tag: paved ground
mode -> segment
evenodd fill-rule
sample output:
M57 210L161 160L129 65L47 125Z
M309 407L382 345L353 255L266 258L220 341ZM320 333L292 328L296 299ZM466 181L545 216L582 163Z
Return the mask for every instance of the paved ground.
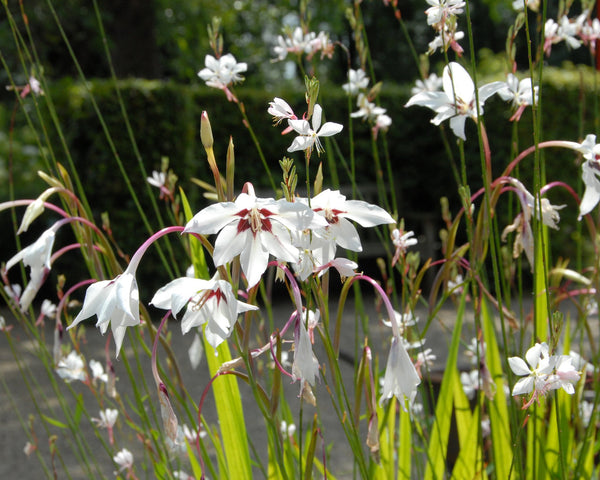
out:
M81 382L66 384L53 372L47 372L37 353L35 343L29 339L24 330L5 313L8 323L13 324L10 343L4 335L0 335L0 423L3 435L0 441L0 479L36 480L47 476L33 455L28 458L23 451L28 438L23 427L28 428L28 417L37 410L52 417L54 411L60 411L58 400L52 390L54 385L66 394L70 408L75 412L78 395L87 406L98 404ZM305 424L311 424L314 413L318 413L323 425L323 440L328 445L339 478L352 478L351 465L351 452L323 384L314 387L318 407L305 406L304 414ZM191 369L187 354L192 339L190 335L182 336L178 324L171 323L173 347L184 379L193 399L199 399L208 380L205 359L197 371ZM88 479L90 475L78 468L76 454L67 449L71 440L67 430L56 427L45 433L39 421L34 421L33 426L38 439L39 451L49 465L48 440L49 435L57 435L56 444L64 456L54 460L58 466L62 461L68 466L72 479ZM450 304L434 319L426 336L426 347L432 348L438 357L433 369L433 377L439 377L444 365L444 359L454 322L454 311ZM349 303L344 312L341 347L341 368L348 387L352 383L355 339L353 308ZM248 387L242 384L241 389L249 434L254 441L259 454L265 454L266 436L263 418L258 411ZM378 319L373 299L366 299L365 304L370 321L370 343L381 364L387 360L390 331ZM99 453L100 465L92 467L94 478L114 478L114 465L89 427L89 419L82 418L80 423L84 436ZM103 359L106 339L94 327L87 329L86 359ZM115 362L119 391L123 396L132 391L122 359ZM286 393L294 420L298 422L298 384L290 384L284 379ZM126 446L136 453L137 438L127 426L114 433L121 446ZM138 380L148 382L150 395L148 401L157 402L148 361L144 362L145 378ZM289 305L277 305L273 308L275 321L283 323L291 311ZM122 354L132 362L136 360L126 335ZM207 402L205 412L209 420L214 419L214 401L211 396ZM52 329L48 326L43 331L48 345L52 344ZM472 324L467 320L464 339L472 338ZM321 348L316 347L315 352L322 364L327 358ZM422 327L425 322L427 312L420 312ZM111 341L110 350L114 355L114 346ZM97 417L95 408L90 412ZM462 367L467 368L466 358ZM68 394L70 388L75 395ZM58 478L67 478L60 474Z
M33 455L28 458L23 451L27 438L23 426L27 428L28 416L38 409L50 417L58 409L57 418L62 418L59 405L42 362L38 358L35 343L30 340L21 326L15 323L10 333L12 344L4 335L0 336L0 376L2 383L0 407L0 422L3 434L0 444L0 478L25 480L45 478L45 473ZM324 440L331 448L330 454L332 459L336 459L335 471L351 477L351 460L344 468L343 459L352 459L351 452L323 384L316 386L314 390L317 397L317 408L305 405L304 416L308 425L316 411L323 423ZM208 379L205 360L196 372L192 370L186 354L192 339L190 335L182 336L176 323L172 328L174 347L182 372L193 398L198 399ZM71 466L77 464L76 456L68 450L69 430L54 427L49 433L44 432L39 421L34 421L33 426L38 438L38 446L47 463L49 458L47 442L48 435L58 435L56 444L61 452L66 452L62 459L56 459L57 464L63 461L70 466L72 478L79 479L89 478L89 474ZM343 376L348 379L347 386L352 382L355 338L353 309L349 304L344 313L341 355L341 365ZM255 405L249 388L242 384L241 389L245 407L248 430L255 441L259 452L266 441L264 422ZM389 329L376 320L377 316L372 298L365 302L371 321L371 345L375 354L379 354L381 363L386 361L389 338ZM88 405L98 405L85 386L79 382L66 384L51 372L55 386L65 393L72 411L76 411L76 402L68 392L69 388ZM90 428L86 428L90 421L83 418L80 424L90 444L100 452L101 463L98 474L114 478L112 463ZM86 358L93 359L103 360L106 339L92 326L87 332ZM436 320L427 336L427 345L443 357L449 337ZM298 419L298 384L291 385L284 379L285 387L294 418ZM131 390L128 385L126 372L122 361L116 360L115 367L120 380L117 385L122 395ZM289 306L274 307L275 318L288 318ZM140 442L130 433L120 445L130 447ZM135 357L125 337L123 354L132 362ZM205 411L209 418L214 418L212 410L213 402L212 397L208 399ZM155 392L149 368L145 368L150 392ZM52 329L48 327L43 330L48 343L52 344ZM321 362L325 361L325 353L317 347L316 353ZM33 400L29 390L35 388L36 382L43 393L35 392ZM122 441L127 429L123 429L114 435ZM452 322L451 314L445 312L447 322ZM442 369L442 361L438 361L435 368ZM96 409L92 409L92 415L97 416ZM20 416L15 414L16 406ZM115 349L111 343L111 353ZM14 353L19 361L15 362Z

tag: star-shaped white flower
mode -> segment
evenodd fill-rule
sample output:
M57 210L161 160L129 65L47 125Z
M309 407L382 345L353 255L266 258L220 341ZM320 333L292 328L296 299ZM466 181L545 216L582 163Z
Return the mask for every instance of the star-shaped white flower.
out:
M56 372L67 383L78 380L84 382L87 378L85 370L85 364L80 354L73 350L65 357L60 360L57 365Z
M334 135L338 133L343 129L343 125L333 122L327 122L321 126L322 116L322 107L318 103L314 107L312 118L312 125L306 120L288 120L289 126L293 128L298 134L287 151L290 152L306 150L310 153L315 146L318 154L324 151L320 141L320 137L326 137Z
M549 355L549 349L546 343L537 343L526 352L526 356L527 363L519 357L510 357L508 360L510 367L515 374L523 377L514 386L512 392L513 396L526 394L534 392L538 395L546 391L547 381L554 368L555 362L555 358Z
M360 69L355 70L351 68L348 72L348 83L341 86L348 95L353 96L357 94L361 90L365 89L369 83L369 79L364 70Z
M205 57L205 68L198 73L199 77L206 82L207 86L220 89L226 89L230 84L240 82L244 79L240 74L247 70L247 64L243 62L238 63L233 55L229 53L222 56L218 59L208 54Z
M516 110L514 115L510 119L510 121L519 120L523 111L526 107L534 104L534 101L537 102L539 86L535 85L532 90L532 83L530 78L525 78L519 81L519 79L513 74L509 72L505 85L497 91L498 95L505 101L510 101Z
M89 286L86 292L82 309L68 328L71 329L82 321L94 315L98 318L96 325L103 335L107 330L110 323L116 347L116 356L119 354L127 327L140 325L139 306L139 291L134 274L135 269L132 263L123 273L112 280L99 281Z
M304 230L327 225L322 218L315 214L302 202L289 202L284 199L280 200L257 198L251 185L247 183L248 193L241 193L234 202L223 202L206 207L194 216L185 227L184 232L190 233L207 234L218 233L213 254L213 260L216 266L224 265L240 254L241 266L250 288L257 284L268 265L270 254L280 261L297 263L299 259L298 249L293 245L290 230Z
M313 211L324 218L327 222L326 228L320 228L315 230L314 234L328 241L320 244L321 253L320 258L323 264L330 262L335 256L336 244L346 249L358 252L363 251L358 232L351 221L356 222L364 227L372 227L384 224L396 223L390 214L380 207L360 200L346 200L345 196L338 191L326 189L310 200L310 204ZM307 203L305 198L298 200Z
M468 72L459 63L451 62L444 68L443 77L443 91L427 91L418 93L409 99L405 106L420 105L434 110L437 114L431 121L434 125L439 125L444 121L450 118L450 126L455 135L466 141L464 129L466 119L470 118L477 121L478 115L483 113L483 105L486 100L504 86L503 82L493 82L478 88L479 109L476 105L475 86Z
M185 277L175 279L157 291L150 303L157 308L170 309L175 317L187 304L186 310L181 323L182 333L185 334L193 328L205 325L204 334L208 342L215 348L231 335L239 314L251 310L258 310L258 307L239 301L235 297L231 284L215 276L212 280L207 280Z

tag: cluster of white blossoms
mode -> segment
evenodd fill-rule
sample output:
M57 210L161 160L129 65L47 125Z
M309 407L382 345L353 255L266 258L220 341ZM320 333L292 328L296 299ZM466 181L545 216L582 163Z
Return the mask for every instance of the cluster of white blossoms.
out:
M357 110L349 115L353 118L359 118L369 122L372 126L374 134L377 135L379 130L387 131L393 121L386 113L386 109L376 105L372 100L373 93L368 91L369 78L363 69L350 69L348 72L348 83L341 86L347 94L351 96L357 95Z
M285 59L290 52L298 56L307 55L307 59L311 59L316 53L321 52L321 58L327 57L331 58L334 50L334 45L331 41L328 34L322 31L318 33L312 32L305 33L299 25L293 30L289 30L283 35L279 35L277 39L277 44L274 48L274 53L278 56L276 60L281 61Z
M545 40L544 47L544 51L549 57L553 45L564 42L572 49L578 49L582 44L589 47L592 53L595 53L596 42L600 37L600 20L597 18L591 18L591 11L584 11L574 19L569 19L567 15L563 15L558 22L552 19L547 20L544 27L544 36Z
M244 62L237 62L235 57L229 53L216 58L208 53L205 57L205 67L198 72L198 76L205 81L207 86L223 90L226 94L229 101L238 101L229 89L230 85L241 82L245 79L241 74L247 70L247 64Z
M475 85L470 75L459 63L451 62L444 68L441 84L434 73L423 81L419 80L412 91L413 95L404 107L415 105L423 106L432 109L437 115L430 121L435 125L439 125L444 121L450 118L450 126L455 135L466 141L464 129L466 119L470 118L476 122L479 116L483 114L483 108L485 101L496 93L505 101L509 101L516 110L510 120L519 120L524 109L537 101L538 87L533 85L530 78L518 79L514 74L508 74L506 82L496 81L483 85L476 90ZM480 102L477 106L476 99Z
M429 44L428 54L432 54L439 49L445 51L451 48L459 57L463 52L463 48L457 43L464 38L464 32L457 30L457 15L462 14L465 2L461 0L426 0L430 6L425 12L427 16L427 22L436 32L437 36Z

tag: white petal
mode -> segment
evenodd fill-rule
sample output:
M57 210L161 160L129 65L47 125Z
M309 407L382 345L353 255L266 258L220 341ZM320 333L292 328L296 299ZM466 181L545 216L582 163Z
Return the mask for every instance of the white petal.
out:
M231 224L222 229L215 242L215 246L213 254L213 260L216 266L221 266L232 260L237 255L242 252L252 235L250 229L240 233L239 232L236 224Z
M467 117L463 115L459 115L454 117L450 119L450 126L454 134L460 138L466 141L466 137L464 131L465 126L465 122Z
M531 372L524 360L519 357L510 357L508 360L510 367L515 374L520 376L529 375Z
M295 138L290 146L287 150L288 152L301 151L306 150L312 147L315 142L314 138L310 136L299 136Z
M313 111L312 120L313 129L314 131L318 131L320 126L321 126L322 116L322 109L320 105L319 104L315 104Z
M269 254L263 247L259 240L251 235L248 235L249 245L246 245L240 256L240 261L243 271L246 276L248 283L248 288L251 288L259 282L268 265Z
M357 200L349 200L345 202L346 212L343 216L357 222L364 227L372 227L383 224L396 223L389 213L379 206L373 205L363 201Z
M529 393L533 390L533 386L534 382L533 377L529 376L521 379L517 382L513 388L512 393L513 396L525 394Z
M336 134L343 130L343 125L333 122L326 122L318 132L318 136L321 137L331 136Z
M357 252L362 252L362 247L359 235L353 224L344 218L340 217L338 223L333 224L329 227L335 239L336 243L343 248Z
M233 216L240 210L233 202L224 202L208 206L196 214L185 226L184 233L212 234L216 233L229 224L237 220L237 217Z

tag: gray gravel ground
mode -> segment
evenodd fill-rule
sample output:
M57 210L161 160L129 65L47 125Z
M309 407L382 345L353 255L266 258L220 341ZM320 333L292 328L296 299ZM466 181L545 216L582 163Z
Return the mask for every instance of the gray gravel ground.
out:
M3 433L0 443L0 479L38 480L47 476L34 455L27 457L23 450L28 438L23 429L27 424L29 415L39 410L48 415L58 407L58 401L51 392L51 383L43 364L37 357L35 345L27 337L22 327L11 320L9 314L5 314L7 322L14 325L10 333L12 346L4 335L0 335L0 378L2 383L0 407L0 423ZM314 387L318 407L304 406L305 425L311 424L315 412L322 422L323 442L331 448L330 457L335 463L333 470L338 474L337 478L352 478L352 454L323 384ZM56 446L65 453L61 460L68 466L72 479L101 478L114 478L114 465L89 427L89 421L83 418L80 424L91 446L99 449L100 466L92 468L93 475L78 468L76 456L68 450L69 439L68 430L54 428L47 434L38 420L32 423L38 439L39 451L49 463L48 436L56 433ZM178 325L173 322L171 326L173 345L185 381L194 399L199 399L208 378L205 358L197 371L192 370L186 353L192 341L191 335L182 336ZM444 309L432 323L426 337L426 347L432 349L438 357L433 369L433 376L439 378L444 366L444 357L451 334L450 330L454 322L454 314L450 304L448 309ZM345 310L343 321L340 364L347 387L352 384L355 337L354 326L354 312L349 303ZM249 388L242 384L241 389L249 434L254 441L259 454L265 454L266 435L263 417L258 411ZM370 320L370 344L375 355L379 355L380 366L384 364L388 353L390 330L378 321L373 300L368 298L365 303ZM86 359L103 360L106 340L95 328L90 327L87 332ZM87 388L79 382L66 384L50 371L53 380L60 389L66 391L70 388L88 405L98 405ZM136 454L138 441L127 426L114 433L120 447L126 446ZM297 421L300 402L298 398L298 384L292 384L283 377L292 414ZM122 395L130 389L122 359L116 359L115 366L119 380L117 386ZM273 308L275 319L287 319L292 309L287 305L278 305ZM28 390L36 381L48 395L36 395L34 402ZM214 418L214 400L210 397L204 410L209 419ZM126 335L122 355L133 361L134 357ZM149 391L154 391L148 360L145 368ZM467 321L464 337L467 342L472 336L472 323ZM324 352L318 346L314 351L323 364L326 359ZM52 343L52 330L48 325L44 330L47 340ZM74 412L76 403L71 395L66 395ZM426 313L420 312L421 324L425 323ZM97 417L97 408L91 408L91 413ZM110 349L114 356L114 346L111 341ZM58 478L69 478L59 473ZM15 361L13 353L17 355L19 362ZM467 359L461 367L467 368ZM156 397L148 400L156 402Z

